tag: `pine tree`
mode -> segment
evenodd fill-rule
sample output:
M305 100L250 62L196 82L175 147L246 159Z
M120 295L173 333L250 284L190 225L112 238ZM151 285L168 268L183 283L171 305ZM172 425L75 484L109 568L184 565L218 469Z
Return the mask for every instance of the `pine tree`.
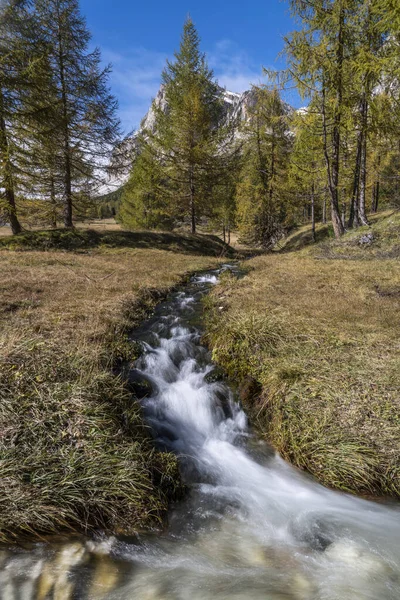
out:
M97 184L101 175L101 165L106 162L119 135L119 123L116 117L117 103L108 88L108 79L110 68L100 69L100 53L98 49L89 53L88 48L91 37L86 25L85 19L80 15L78 0L36 0L35 6L42 30L45 34L48 48L48 58L52 75L50 94L58 98L58 109L53 112L53 121L48 131L49 147L57 145L61 139L62 164L61 168L64 209L64 223L66 227L73 227L73 205L87 195L88 188ZM49 174L52 170L52 165L48 165Z
M220 89L214 81L212 72L208 67L204 56L199 49L200 41L193 23L189 17L185 23L179 51L175 53L175 61L168 62L162 76L166 102L168 107L167 111L155 106L156 124L154 132L147 132L148 142L163 168L165 198L171 213L189 218L192 232L195 233L198 219L204 214L213 214L213 188L218 177L221 173L221 165L224 161L227 133L220 127L224 112Z
M294 140L293 149L290 159L289 175L291 192L294 198L300 200L299 205L305 206L307 215L311 213L312 240L316 242L316 215L318 208L323 218L324 209L325 193L327 186L326 170L324 160L322 137L322 119L315 102L312 101L307 109L298 112L292 119L291 126L294 133Z

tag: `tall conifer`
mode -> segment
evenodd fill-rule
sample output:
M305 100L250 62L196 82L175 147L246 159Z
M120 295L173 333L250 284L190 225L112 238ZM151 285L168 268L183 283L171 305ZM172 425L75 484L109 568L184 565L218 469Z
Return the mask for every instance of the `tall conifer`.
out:
M19 233L22 229L17 212L17 191L24 185L29 174L24 172L23 165L28 151L30 131L27 127L27 117L32 120L33 110L27 104L32 85L32 76L35 70L35 62L37 58L35 51L35 36L34 25L28 2L21 0L4 0L0 6L0 209L10 224L13 234Z
M167 64L162 76L166 102L169 107L165 112L161 107L154 107L156 114L156 127L153 133L147 131L148 141L163 168L165 180L165 197L172 213L189 218L192 232L195 232L198 219L204 214L211 213L213 198L212 192L216 179L221 171L221 163L224 159L225 130L221 125L224 112L220 89L213 79L213 72L208 68L204 54L200 50L199 37L192 21L188 18L184 26L179 52L175 52L175 60Z
M58 99L58 109L52 113L53 123L47 134L62 142L62 170L64 213L64 223L66 227L73 227L74 196L78 197L82 188L87 189L89 183L95 184L97 179L101 177L101 165L106 163L119 136L119 123L116 117L117 104L108 87L109 67L102 69L100 65L100 51L96 49L90 53L88 48L91 37L85 21L80 12L78 0L35 0L36 10L42 29L45 33L48 47L48 58L52 74L51 91Z

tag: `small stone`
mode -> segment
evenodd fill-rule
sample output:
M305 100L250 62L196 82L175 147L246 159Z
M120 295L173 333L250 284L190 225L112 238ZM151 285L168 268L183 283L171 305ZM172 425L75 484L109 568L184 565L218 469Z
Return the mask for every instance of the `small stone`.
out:
M372 244L374 240L374 236L373 232L370 232L364 235L360 238L358 243L361 245L370 245Z

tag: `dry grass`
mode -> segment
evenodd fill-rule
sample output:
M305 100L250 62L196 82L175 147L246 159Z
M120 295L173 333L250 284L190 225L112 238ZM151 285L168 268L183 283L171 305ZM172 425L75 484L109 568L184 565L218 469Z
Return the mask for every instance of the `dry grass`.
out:
M179 282L186 274L216 264L216 258L166 250L102 245L85 253L67 252L61 249L45 251L0 251L0 353L0 452L2 479L0 486L0 540L7 541L26 535L50 534L64 530L89 531L95 528L127 532L160 525L170 500L180 494L181 486L175 457L155 451L142 421L139 406L123 381L112 372L121 362L135 358L136 350L128 341L128 331L140 322L168 288ZM203 244L209 249L210 242L206 239Z
M93 219L85 221L77 222L75 224L75 228L81 230L87 230L88 228L103 232L108 231L118 231L122 230L121 225L116 222L112 217L108 219ZM13 235L9 226L4 225L0 227L0 237L8 237ZM30 232L31 231L38 231L42 230L42 227L29 227L25 229Z
M362 248L355 242L363 232L348 235L343 240L297 252L254 258L248 265L253 269L242 281L227 280L215 293L209 317L209 335L214 351L214 358L243 380L249 377L254 381L253 394L247 394L247 402L254 420L263 433L285 457L300 467L307 469L327 485L355 492L400 496L400 402L399 393L400 347L398 336L400 313L400 266L396 259L379 257L383 250L389 257L400 232L400 215L385 215L373 225L376 247ZM335 253L335 260L324 259L328 247ZM346 259L339 259L342 246L346 248ZM223 305L225 309L222 313L216 308Z

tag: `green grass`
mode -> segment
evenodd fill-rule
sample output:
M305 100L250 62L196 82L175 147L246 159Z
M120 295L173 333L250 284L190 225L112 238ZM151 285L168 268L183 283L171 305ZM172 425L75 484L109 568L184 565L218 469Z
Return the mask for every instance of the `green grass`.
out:
M273 254L253 259L247 264L251 269L246 277L239 281L227 277L208 300L208 335L214 358L242 383L242 397L256 427L287 460L311 473L326 485L347 491L365 494L400 496L400 402L399 393L400 351L397 326L400 316L400 268L395 256L400 227L400 215L384 213L373 220L374 243L364 248L358 242L365 229L349 233L342 240L302 246L301 250Z
M0 483L0 541L6 542L67 532L87 533L98 529L116 533L130 533L163 525L169 503L182 495L183 489L175 456L155 450L135 396L118 373L121 367L135 359L138 349L128 341L128 332L139 324L168 291L187 277L188 273L216 265L219 260L207 254L120 245L116 247L93 246L88 252L65 251L67 245L64 240L58 249L14 251L9 246L0 252L2 275L0 282L0 443L1 478ZM46 236L39 232L32 235L35 240ZM18 245L18 238L7 238ZM187 248L185 238L180 248ZM84 239L92 233L83 232Z

